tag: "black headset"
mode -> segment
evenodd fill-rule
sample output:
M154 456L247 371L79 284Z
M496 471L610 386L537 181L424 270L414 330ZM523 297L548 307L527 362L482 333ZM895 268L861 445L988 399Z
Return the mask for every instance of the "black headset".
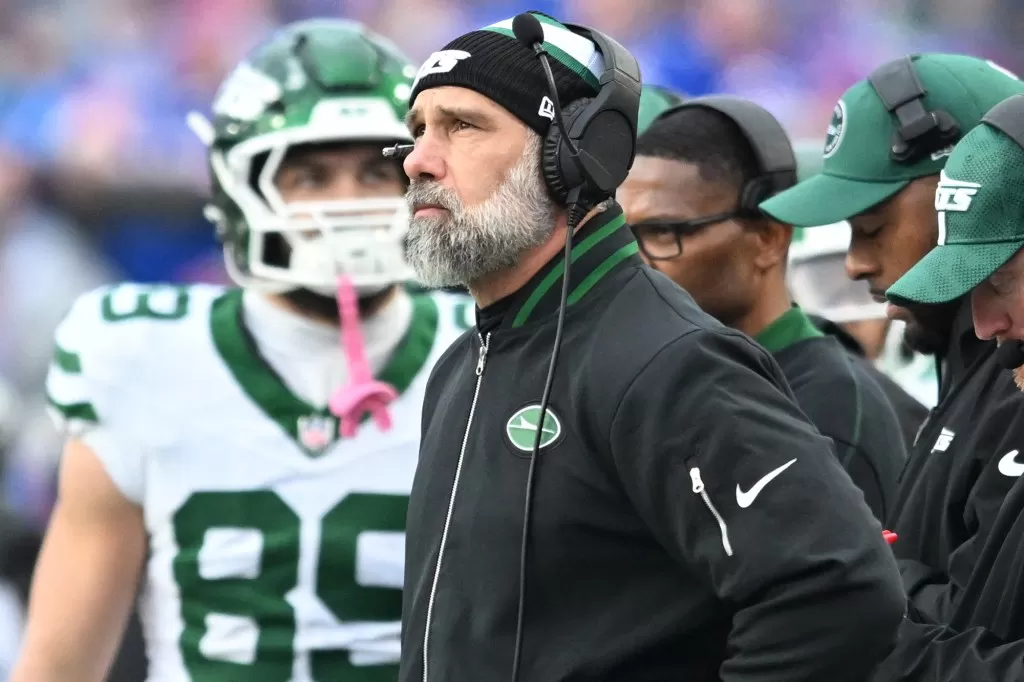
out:
M545 182L553 199L564 205L580 202L589 205L614 195L616 189L626 178L635 158L638 113L641 94L641 76L638 62L628 50L615 40L595 29L573 24L562 24L571 31L593 42L604 59L604 71L600 77L598 93L592 98L583 98L573 102L563 111L559 103L557 90L543 46L543 30L533 13L517 16L513 23L513 31L518 40L538 55L548 80L549 95L554 106L554 119L543 142L542 167Z
M512 27L515 37L535 54L543 68L553 109L553 119L543 142L541 163L545 182L552 199L568 208L568 233L564 245L561 299L550 361L540 401L540 410L543 415L549 403L561 344L571 276L573 235L575 227L590 208L603 199L612 197L620 184L626 179L636 153L637 122L641 92L641 77L638 62L623 46L599 31L578 25L564 24L569 30L592 41L604 59L604 71L599 80L599 90L595 97L573 101L564 113L559 102L557 87L544 44L543 28L534 13L523 13L514 17ZM525 493L519 571L519 594L510 682L518 682L521 662L527 579L527 562L533 490L542 431L537 428L531 454Z
M604 70L599 80L599 90L593 98L582 98L571 103L564 112L560 104L556 85L545 48L543 29L535 15L544 13L530 12L517 15L513 21L513 33L520 42L535 53L544 69L554 116L543 143L541 160L544 181L553 200L571 208L571 217L579 219L586 210L601 200L611 197L626 178L635 158L638 117L642 86L639 64L633 55L619 43L596 29L574 24L562 24L568 29L594 43L604 60ZM400 144L382 149L385 157L400 159L408 155L415 146L411 144Z
M926 155L940 150L956 143L961 136L962 130L957 120L945 110L930 110L926 108L923 99L927 92L923 87L914 66L914 54L885 63L874 70L867 79L889 113L896 116L899 125L893 134L889 150L890 157L896 162L910 164L919 161Z
M664 118L684 109L702 107L722 114L737 126L752 148L759 168L758 176L747 180L740 191L738 211L747 216L762 216L758 206L764 200L795 185L797 181L797 162L792 144L783 126L770 112L750 100L730 95L709 95L689 99L661 113L655 120Z
M1024 94L1016 94L1004 100L995 106L984 115L981 122L998 130L1010 138L1020 147L1024 149Z

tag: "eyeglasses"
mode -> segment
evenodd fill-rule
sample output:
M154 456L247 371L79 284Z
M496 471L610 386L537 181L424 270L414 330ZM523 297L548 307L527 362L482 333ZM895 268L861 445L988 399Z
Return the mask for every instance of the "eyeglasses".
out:
M641 222L631 226L635 237L643 254L650 260L671 260L681 255L683 250L682 237L693 236L709 226L718 223L739 218L738 212L732 211L689 220L659 219Z

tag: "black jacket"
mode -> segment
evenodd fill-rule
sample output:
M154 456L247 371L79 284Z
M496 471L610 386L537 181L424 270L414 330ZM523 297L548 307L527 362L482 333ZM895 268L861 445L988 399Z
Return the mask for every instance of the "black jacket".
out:
M771 353L780 366L799 406L820 433L832 439L841 464L864 494L866 502L879 520L884 520L893 502L899 475L907 456L899 421L885 393L862 362L850 353L834 338L825 336L798 307L793 307L756 336L756 340Z
M928 415L928 408L906 391L888 375L879 369L867 358L859 342L837 324L829 320L815 316L811 317L818 329L827 335L833 337L856 358L858 362L883 390L899 420L907 452L913 447L917 434Z
M713 321L677 285L643 264L618 206L589 221L577 235L563 341L549 414L541 420L538 407L551 350L561 285L560 258L548 264L519 292L479 313L478 325L452 346L433 371L424 401L421 453L409 504L400 680L423 681L426 658L431 682L500 682L510 678L517 613L524 499L533 435L542 420L544 446L538 457L529 534L521 680L531 682L664 681L791 682L860 681L892 645L905 605L891 551L881 538L881 529L830 448L796 408L776 362L752 340Z
M995 342L981 342L973 334L969 303L963 304L946 357L940 400L921 432L901 479L897 503L889 525L899 535L894 548L911 605L909 621L903 626L898 646L875 677L877 681L984 682L1024 680L1024 487L1024 394L1014 385L1012 374L995 363Z

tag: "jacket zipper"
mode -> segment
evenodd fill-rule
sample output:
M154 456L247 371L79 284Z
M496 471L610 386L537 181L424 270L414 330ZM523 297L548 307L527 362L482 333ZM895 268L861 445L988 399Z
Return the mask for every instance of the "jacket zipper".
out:
M710 498L705 489L705 486L702 480L699 468L695 467L690 470L690 475L692 482L692 490L702 498L706 506L715 518L720 528L722 544L725 551L728 556L733 556L733 550L728 537L728 532L726 524L723 518L714 506Z
M490 331L485 337L477 334L481 344L476 369L476 385L457 465L446 517L444 525L430 593L428 603L424 636L423 653L423 682L428 682L429 645L430 633L434 605L450 524L452 518L458 485L465 456L471 427L473 422L482 381L491 335Z

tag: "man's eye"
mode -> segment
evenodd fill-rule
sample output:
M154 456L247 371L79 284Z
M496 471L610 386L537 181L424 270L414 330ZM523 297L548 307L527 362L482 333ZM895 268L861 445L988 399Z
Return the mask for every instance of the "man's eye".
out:
M460 120L456 120L452 125L452 129L457 132L458 131L467 130L476 127L464 121Z
M1002 296L1007 294L1012 290L1011 283L1004 278L995 277L997 278L989 278L989 284L990 286L996 294Z
M672 227L663 225L640 225L635 226L635 233L638 238L650 241L657 240L670 240L675 238L675 232Z
M326 183L328 179L328 174L320 169L306 169L299 173L295 176L294 185L298 187L319 187Z
M383 182L387 182L396 179L396 173L392 168L388 167L377 166L365 169L360 173L360 181L364 184L368 185Z

